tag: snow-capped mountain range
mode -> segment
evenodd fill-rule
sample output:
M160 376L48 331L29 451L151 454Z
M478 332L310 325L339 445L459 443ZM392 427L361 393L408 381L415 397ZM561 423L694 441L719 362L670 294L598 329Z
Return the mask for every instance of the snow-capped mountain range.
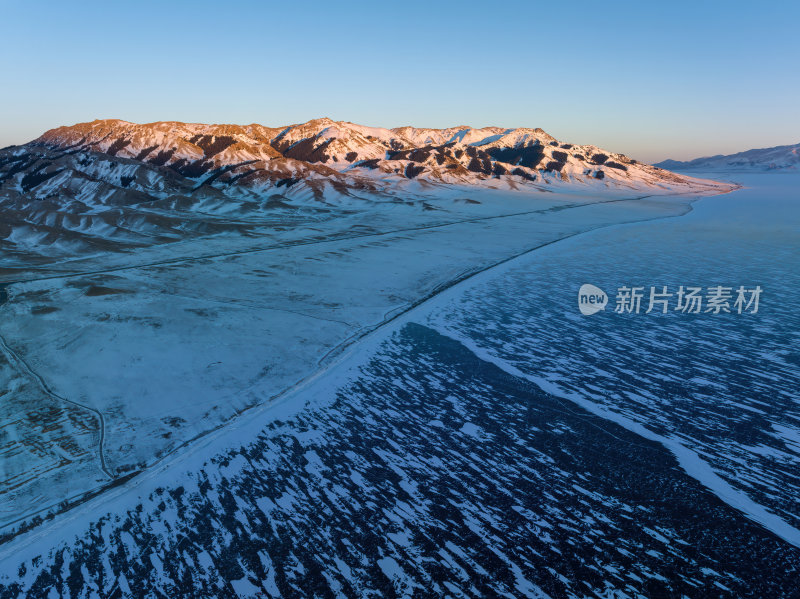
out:
M93 152L126 166L166 167L183 178L220 189L260 189L276 186L290 187L302 181L321 192L320 186L309 182L325 178L332 186L373 187L377 181L403 179L447 183L479 184L485 182L517 187L530 183L577 182L603 181L605 185L629 186L692 185L693 181L594 146L560 142L541 129L491 127L476 129L465 126L443 129L403 127L392 129L375 128L323 118L300 124L275 128L253 125L211 125L164 122L141 125L118 120L101 120L53 129L28 145L4 150L4 163L32 151L55 151L57 156ZM35 165L36 178L19 185L25 191L50 189L35 180L53 177L54 165ZM129 187L138 188L137 181L126 179Z
M416 205L431 211L428 201L449 193L476 193L482 189L539 194L557 190L642 195L681 193L716 193L729 190L729 185L679 175L597 147L561 142L541 129L495 127L434 129L406 127L383 129L323 118L285 127L192 124L177 122L137 124L119 120L101 120L53 129L28 144L0 149L0 246L6 263L16 257L45 254L50 258L158 244L194 236L231 232L246 233L274 218L321 218L335 211L362 211L377 206Z
M758 171L784 170L793 171L800 169L800 143L792 145L778 146L770 148L753 149L729 155L719 155L698 158L690 161L679 161L668 159L655 165L665 169L676 170L716 171L733 170Z

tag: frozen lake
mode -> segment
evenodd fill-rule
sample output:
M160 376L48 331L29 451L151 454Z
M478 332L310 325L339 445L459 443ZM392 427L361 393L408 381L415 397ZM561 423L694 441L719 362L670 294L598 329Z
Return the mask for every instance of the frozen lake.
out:
M509 370L519 372L555 394L570 398L592 411L641 433L673 449L689 472L730 502L800 547L800 470L797 457L800 450L800 301L800 176L779 175L745 175L746 188L730 195L708 198L696 204L692 213L678 219L606 229L545 248L521 266L479 288L470 290L452 309L445 309L434 319L438 330L461 339ZM719 313L706 303L697 314L676 310L679 287L703 287L702 297L717 285L727 287L731 296ZM593 283L613 297L605 311L587 318L575 310L577 291L582 283ZM644 288L640 313L615 313L614 295L621 286ZM758 313L735 307L738 287L744 286L746 302L757 285L762 289ZM648 315L650 287L672 294L666 315L660 302Z

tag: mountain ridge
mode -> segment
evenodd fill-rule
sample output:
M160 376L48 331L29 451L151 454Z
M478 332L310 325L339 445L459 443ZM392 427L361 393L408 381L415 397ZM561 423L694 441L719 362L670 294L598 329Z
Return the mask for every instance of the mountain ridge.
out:
M262 161L284 158L329 165L340 172L362 169L375 170L387 175L397 174L409 179L420 178L448 183L465 182L473 184L484 178L517 177L517 182L604 179L618 185L655 184L664 179L674 183L682 181L624 155L593 146L559 142L541 128L470 127L466 125L441 129L406 126L389 129L323 118L275 128L256 124L244 125L190 123L167 121L139 124L117 119L106 119L51 129L31 143L64 150L83 149L168 167L193 179L213 169L251 160Z
M537 191L563 185L597 189L631 189L657 193L711 191L720 185L676 174L595 146L560 142L541 128L472 127L465 125L441 129L406 126L389 129L324 118L283 126L187 123L173 120L139 124L119 119L102 119L51 129L32 142L0 152L0 186L39 198L57 193L71 179L86 177L84 166L92 161L112 161L106 168L126 175L105 177L101 185L114 185L119 197L129 190L163 198L165 183L159 179L173 179L173 173L188 180L193 196L201 186L205 194L255 201L269 194L325 203L338 200L352 192L393 193L410 187L448 185ZM60 176L51 157L25 164L23 168L3 168L31 150L63 156L85 154ZM105 204L105 199L90 199L92 204Z
M653 164L663 169L694 170L744 170L753 171L796 170L800 168L800 143L764 148L755 148L732 154L707 156L687 161L681 161L669 159Z
M673 173L594 146L560 142L540 128L458 127L441 129L402 127L391 130L324 118L286 126L185 123L173 120L139 124L113 118L51 129L30 143L0 150L0 247L4 259L0 265L57 260L93 252L120 251L215 234L259 235L271 228L386 210L408 210L409 219L431 211L449 212L456 201L481 202L463 195L488 192L519 193L521 198L559 190L580 194L626 196L723 193L734 186Z

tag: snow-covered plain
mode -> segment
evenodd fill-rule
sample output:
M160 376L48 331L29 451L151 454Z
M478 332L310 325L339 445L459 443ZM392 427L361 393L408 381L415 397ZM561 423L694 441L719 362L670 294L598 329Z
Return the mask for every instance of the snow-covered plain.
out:
M634 199L622 192L600 195L542 193L535 195L485 190L452 189L429 199L435 211L410 206L375 208L257 237L224 235L51 264L27 272L30 281L7 286L8 301L0 308L9 401L5 403L2 528L11 535L35 518L65 507L154 464L189 441L212 430L251 407L265 404L308 376L348 344L451 283L511 257L568 236L615 223L679 214L688 209L689 198L668 196ZM53 413L46 420L29 414L31 401Z
M796 371L791 369L797 302L792 295L797 223L796 182L777 190L774 180L750 181L752 189L701 201L687 217L616 227L599 226L685 213L685 199L638 200L579 207L372 238L279 250L275 257L293 276L274 274L281 289L299 276L307 295L323 293L331 305L320 308L319 299L292 297L309 319L329 315L353 325L349 338L374 331L340 353L309 347L305 359L317 373L272 402L263 402L134 478L6 544L0 554L6 596L147 596L410 595L779 597L795 592L800 551L783 535L690 471L663 439L690 450L732 488L791 528L798 512L785 498L796 497ZM148 297L168 278L179 282L166 296L179 308L236 309L257 285L243 270L234 270L241 290L212 259L115 271L106 287L132 293L87 294L88 286L57 279L11 286L5 311L16 304L15 293L45 290L64 302L77 322L72 336L80 348L82 330L105 352L111 341L129 342L123 321L93 317L120 313L98 302L120 302L121 314L148 315L148 302L133 301L140 286ZM710 276L771 289L758 315L707 316L579 315L574 295L581 284L590 281L609 291L620 284L704 284ZM216 314L223 326L175 329L193 351L225 351L238 338L266 360L302 362L303 354L258 331L266 325L254 313L287 306L268 293L254 310L252 330L230 329L231 320ZM415 302L398 298L399 280L420 299L438 290L428 268L457 279L469 259L470 272L517 254L521 256L458 284L376 329ZM156 384L179 368L198 368L171 356L181 345L153 334L163 364L146 364ZM74 367L99 375L105 359L83 352ZM195 278L176 275L197 268L214 283L174 293ZM69 380L52 367L46 383L53 393L66 393ZM683 364L675 339L702 346ZM41 372L35 353L9 341L10 347ZM142 418L137 437L146 443L164 443L143 434L154 420ZM758 198L772 199L784 212L760 210ZM269 381L255 382L254 397L269 397ZM246 364L231 372L245 382L253 377ZM97 337L106 321L121 337ZM171 307L155 329L170 331ZM39 355L52 360L59 353L45 346ZM280 333L303 334L295 321ZM218 259L234 269L242 257ZM387 268L405 255L402 272ZM319 321L320 332L339 330ZM325 278L334 261L343 267ZM365 293L352 293L356 280ZM191 400L177 408L192 411Z

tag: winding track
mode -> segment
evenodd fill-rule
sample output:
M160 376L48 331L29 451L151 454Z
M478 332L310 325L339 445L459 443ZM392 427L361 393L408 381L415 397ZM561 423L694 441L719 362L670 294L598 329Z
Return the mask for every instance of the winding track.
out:
M17 283L63 279L167 265L258 253L298 246L313 245L429 230L463 224L582 208L589 208L597 205L642 200L652 195L561 205L521 212L472 218L420 226L320 239L304 239L243 250L190 257L180 257L145 264L127 265L90 271L62 274L3 283L4 287ZM304 376L293 384L261 403L238 412L234 419L255 408L262 407L290 394L318 375L321 369L331 364L352 345L391 323L450 288L476 276L549 245L613 224L601 224L542 243L519 252L484 267L464 271L454 278L439 285L427 294L397 310L390 311L380 322L362 327L331 349L317 361L318 369ZM101 469L113 481L121 482L107 468L103 452L103 445L105 437L105 422L102 414L99 410L61 396L52 391L41 376L32 369L28 363L9 347L4 337L0 333L0 348L17 368L35 379L45 393L55 400L69 403L91 412L97 416L100 426L99 452ZM147 469L164 463L182 449L213 433L217 433L232 422L228 420L179 444L148 465ZM686 212L672 216L658 216L635 220L640 222L680 216ZM698 197L681 194L658 194L658 196L679 195L693 201ZM49 505L29 514L25 518L53 508ZM127 480L144 471L140 470L122 477ZM69 507L85 502L81 500ZM687 211L692 209L688 204Z
M112 480L116 477L109 471L106 465L103 450L105 435L105 423L103 415L100 411L87 405L68 399L56 393L51 389L40 375L32 369L30 365L9 346L4 337L0 333L0 348L10 363L15 365L19 371L33 378L47 395L57 402L65 402L91 412L98 417L99 425L99 446L98 450L100 462L100 467L105 474Z

